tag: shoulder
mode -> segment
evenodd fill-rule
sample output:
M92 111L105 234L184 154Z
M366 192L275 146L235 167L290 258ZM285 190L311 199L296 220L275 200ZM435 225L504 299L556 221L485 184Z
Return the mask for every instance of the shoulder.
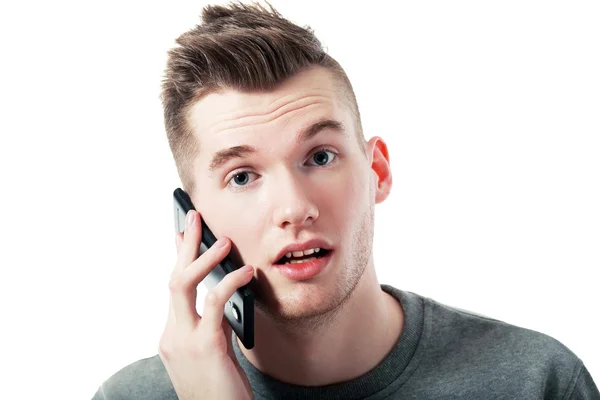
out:
M546 334L507 323L503 321L465 310L443 304L430 299L425 300L430 304L432 322L437 332L444 332L453 337L477 344L487 344L491 350L500 350L505 354L520 358L528 356L538 356L560 360L569 359L576 363L578 360L575 354L563 344L554 338Z
M128 399L135 400L139 399L150 400L155 399L176 400L177 396L173 388L169 377L160 357L157 355L151 357L139 360L126 366L108 378L100 387L92 400L113 400Z
M429 309L430 339L440 359L447 358L457 361L462 360L454 365L471 364L469 368L475 368L481 372L502 376L510 381L516 379L541 384L550 392L557 391L562 392L573 385L583 367L582 361L563 343L546 334L514 325L482 315L439 303L430 299L425 299Z

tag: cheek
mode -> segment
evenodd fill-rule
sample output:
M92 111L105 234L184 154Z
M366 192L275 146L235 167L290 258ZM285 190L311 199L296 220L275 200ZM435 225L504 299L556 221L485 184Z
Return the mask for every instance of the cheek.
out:
M211 215L215 221L215 227L218 227L218 232L220 236L225 236L230 238L237 251L242 257L244 262L253 262L255 253L260 245L258 241L263 235L264 229L264 225L267 220L266 215L265 203L249 199L242 194L239 196L229 194L222 196L214 203Z
M346 225L350 224L353 217L360 208L366 206L367 197L364 195L368 183L357 174L349 170L344 173L333 177L320 184L317 193L319 193L318 200L317 199L322 219L328 220L332 217L336 220L337 224Z

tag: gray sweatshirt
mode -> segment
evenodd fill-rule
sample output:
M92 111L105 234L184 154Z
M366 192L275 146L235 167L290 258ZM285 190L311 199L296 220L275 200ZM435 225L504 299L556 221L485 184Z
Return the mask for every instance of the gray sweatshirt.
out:
M543 399L600 400L600 394L582 361L565 346L549 336L447 306L427 298L382 284L383 290L393 295L402 305L405 315L404 329L396 345L380 364L362 376L346 382L320 387L305 387L287 384L263 374L246 359L237 345L237 340L233 340L235 352L250 381L256 400L277 399L368 399L372 400L387 399L508 399L512 400ZM100 386L92 400L176 400L177 396L159 356L156 355L130 364L113 375Z

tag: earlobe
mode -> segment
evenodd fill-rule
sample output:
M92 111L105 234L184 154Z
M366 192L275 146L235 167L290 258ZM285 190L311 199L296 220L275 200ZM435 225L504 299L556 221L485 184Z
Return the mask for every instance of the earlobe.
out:
M376 184L375 203L382 203L388 196L391 190L392 182L392 177L387 146L383 139L377 137L373 137L368 142L367 147L369 150L369 158L371 162L371 168L375 174Z

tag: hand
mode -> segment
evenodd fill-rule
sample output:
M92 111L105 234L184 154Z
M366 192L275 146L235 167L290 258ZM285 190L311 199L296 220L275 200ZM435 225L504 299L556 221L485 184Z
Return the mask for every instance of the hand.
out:
M170 308L167 323L159 343L159 354L180 400L235 399L252 399L253 397L248 379L238 362L231 343L232 330L224 316L224 306L237 289L251 281L254 269L250 266L246 266L229 274L206 295L202 318L196 311L197 286L208 274L230 252L231 242L226 238L222 238L198 258L198 251L201 239L200 215L192 209L187 215L185 234L177 233L176 238L178 257L169 285L170 293Z

